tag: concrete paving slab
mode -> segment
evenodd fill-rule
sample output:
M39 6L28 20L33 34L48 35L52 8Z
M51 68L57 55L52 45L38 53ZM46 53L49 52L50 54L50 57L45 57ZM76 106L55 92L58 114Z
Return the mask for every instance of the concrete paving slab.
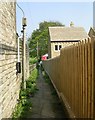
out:
M37 82L37 88L39 89L36 94L32 97L31 98L32 105L33 105L31 110L29 112L27 118L66 118L66 116L62 106L60 103L60 101L58 97L59 96L52 95L52 91L54 88L52 86L45 82L45 78L44 80L41 70L39 68L39 76Z

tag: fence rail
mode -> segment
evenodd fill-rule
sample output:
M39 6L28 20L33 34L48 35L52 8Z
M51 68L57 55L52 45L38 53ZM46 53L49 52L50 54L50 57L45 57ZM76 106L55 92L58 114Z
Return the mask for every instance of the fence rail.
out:
M29 65L29 73L31 74L32 71L36 68L36 64L31 64L33 65Z
M80 118L95 118L95 104L94 106L95 99L95 95L94 93L95 89L94 85L95 83L95 79L94 75L95 71L95 38L93 37L94 38L89 38L80 42L76 43L76 44L62 49L60 55L58 57L44 61L43 62L43 66L45 70L48 74L52 82L58 93L58 94L65 104L71 118L75 118L73 117Z

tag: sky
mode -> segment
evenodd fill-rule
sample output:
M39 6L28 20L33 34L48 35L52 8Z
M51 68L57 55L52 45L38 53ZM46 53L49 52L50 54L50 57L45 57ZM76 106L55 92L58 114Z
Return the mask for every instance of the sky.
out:
M39 27L39 23L45 21L56 21L60 22L66 26L69 26L70 22L72 21L76 27L77 26L84 27L87 33L89 30L91 26L92 28L93 24L93 2L18 2L18 4L23 10L27 19L27 24L26 31L27 37L30 37L33 31ZM19 35L22 28L22 19L23 15L21 9L18 8L18 5L16 8L16 12L17 20L16 18L17 27L17 31Z

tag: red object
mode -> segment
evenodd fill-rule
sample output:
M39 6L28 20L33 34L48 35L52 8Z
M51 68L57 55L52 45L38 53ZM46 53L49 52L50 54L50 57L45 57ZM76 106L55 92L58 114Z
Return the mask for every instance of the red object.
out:
M42 56L42 60L47 60L47 56Z
M47 60L48 58L48 54L46 54L42 56L41 60Z

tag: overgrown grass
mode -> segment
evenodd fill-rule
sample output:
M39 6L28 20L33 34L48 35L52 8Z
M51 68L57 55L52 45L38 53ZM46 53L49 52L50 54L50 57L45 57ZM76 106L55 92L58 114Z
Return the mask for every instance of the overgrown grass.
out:
M37 62L37 58L36 57L34 58L30 57L29 60L30 65L31 64L35 64Z
M46 83L48 83L50 87L52 92L50 93L55 96L56 95L57 95L55 88L54 88L48 75L44 70L42 67L42 73Z
M43 72L43 75L46 83L51 84L50 78L49 77L46 72Z
M26 80L27 90L26 88L26 93L29 97L30 96L32 95L32 97L37 90L38 90L36 84L36 80L38 77L38 70L36 69L35 68L32 72L32 73L29 78L27 82Z
M15 108L15 111L13 112L12 119L14 120L16 118L23 118L27 115L27 111L28 111L32 108L32 104L30 100L30 97L33 96L34 96L35 92L38 90L36 84L36 80L38 76L38 70L36 69L35 68L32 72L32 73L29 78L26 82L26 90L22 89L22 87L23 83L21 86L20 94L19 98L18 103Z
M45 82L51 85L51 81L49 77L45 71L44 71L43 67L41 68L43 76L45 80Z

